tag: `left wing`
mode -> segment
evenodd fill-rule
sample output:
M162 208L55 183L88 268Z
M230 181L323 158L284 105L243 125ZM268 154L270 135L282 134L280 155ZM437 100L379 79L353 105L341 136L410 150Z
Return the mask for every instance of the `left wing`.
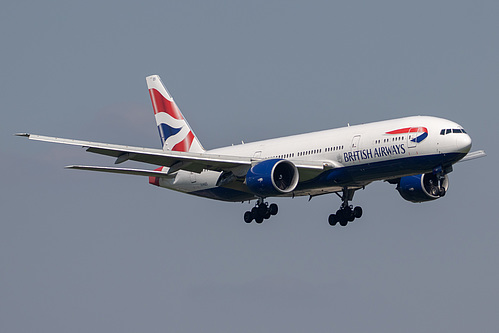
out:
M130 160L142 162L155 165L166 166L170 168L169 174L179 170L184 170L196 172L200 172L205 169L208 170L221 171L243 165L251 165L251 159L243 157L215 155L211 154L183 152L169 151L165 151L158 149L128 146L95 142L44 136L24 133L15 135L26 137L31 140L48 142L85 147L86 151L116 158L115 165Z
M86 141L30 134L26 133L19 133L14 135L26 137L31 140L64 144L69 145L85 147L86 151L116 158L115 165L128 160L138 161L150 164L169 167L166 176L177 171L182 170L200 173L204 170L221 171L226 171L245 166L249 168L263 159L257 158L235 156L221 155L206 153L180 152L149 148L120 145ZM340 167L338 163L331 161L293 161L300 172L310 177L316 176L326 169L330 169ZM117 171L122 169L100 168L102 169L92 171L101 171L125 173ZM85 170L91 170L89 166ZM77 169L84 169L80 167Z
M67 169L72 169L93 171L122 174L137 175L142 176L164 178L170 178L175 176L170 174L166 172L154 170L146 170L140 169L122 168L108 167L94 166L90 166L73 165L64 167Z

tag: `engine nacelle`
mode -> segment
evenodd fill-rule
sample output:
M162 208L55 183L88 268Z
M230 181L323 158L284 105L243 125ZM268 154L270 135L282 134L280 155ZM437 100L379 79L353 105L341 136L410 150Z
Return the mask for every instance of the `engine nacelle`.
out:
M270 160L265 160L251 167L246 176L246 184L251 191L256 194L263 197L288 193L293 191L297 186L299 179L299 174L297 168L291 161L280 159L268 159Z
M434 200L444 196L448 189L449 185L449 181L447 175L445 175L443 180L440 185L436 175L432 173L402 177L399 182L397 189L402 197L406 200L417 203ZM441 191L441 186L445 190Z

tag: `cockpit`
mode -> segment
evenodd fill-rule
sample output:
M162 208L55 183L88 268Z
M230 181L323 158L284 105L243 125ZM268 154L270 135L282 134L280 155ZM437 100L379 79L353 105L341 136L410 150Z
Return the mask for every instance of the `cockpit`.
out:
M442 129L440 133L440 135L445 135L453 133L462 133L466 134L466 131L463 129Z

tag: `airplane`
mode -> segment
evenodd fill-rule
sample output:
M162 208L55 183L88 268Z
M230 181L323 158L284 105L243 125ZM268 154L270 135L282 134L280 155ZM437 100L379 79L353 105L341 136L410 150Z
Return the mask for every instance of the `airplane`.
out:
M253 220L258 224L278 213L278 206L274 203L268 204L266 198L307 196L311 199L316 196L333 193L341 198L340 208L328 217L329 224L345 226L363 215L362 207L350 205L356 191L375 181L386 181L394 185L404 200L416 203L435 200L445 196L449 187L448 173L452 172L454 163L486 156L483 150L471 152L472 140L462 126L450 120L429 116L414 116L345 127L205 150L158 75L150 75L146 80L163 149L128 146L68 139L23 133L14 134L34 140L85 147L88 152L115 157L115 165L130 160L158 166L153 170L98 166L70 165L65 168L150 177L149 184L201 197L230 202L242 202L256 200L255 206L244 214L244 221L250 224Z

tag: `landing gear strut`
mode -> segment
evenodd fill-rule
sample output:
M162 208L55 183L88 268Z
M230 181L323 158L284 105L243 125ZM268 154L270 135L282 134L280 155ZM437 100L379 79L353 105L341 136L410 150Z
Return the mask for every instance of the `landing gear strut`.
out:
M251 223L254 219L257 224L262 223L264 219L269 219L272 215L276 215L278 212L278 208L277 204L273 203L269 205L263 198L259 198L254 208L250 211L246 211L244 214L244 221L247 223Z
M430 180L430 184L431 188L430 192L432 195L441 197L445 196L446 192L446 188L444 184L444 183L446 179L446 174L452 172L452 166L445 168L439 167L433 170L433 172L435 175L437 179L437 184L433 184Z
M340 209L334 214L329 215L328 221L331 226L335 226L338 222L342 226L346 226L350 222L354 221L356 217L357 218L361 218L363 212L360 206L353 208L353 206L348 204L348 201L353 199L354 191L350 190L344 186L341 197L338 193L338 196L342 199L342 203Z

